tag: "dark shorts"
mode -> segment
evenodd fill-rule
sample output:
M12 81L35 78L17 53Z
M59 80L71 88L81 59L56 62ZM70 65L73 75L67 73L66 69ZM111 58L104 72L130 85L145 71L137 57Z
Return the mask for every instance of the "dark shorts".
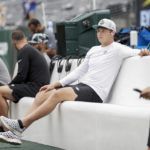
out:
M68 85L63 87L69 87L73 88L74 92L79 96L74 100L77 101L92 102L100 103L104 102L102 100L92 88L85 84L81 83L74 85Z
M26 96L29 97L35 97L36 94L39 90L41 88L35 85L29 84L10 84L12 85L8 85L10 89L12 89L13 90L12 95L15 99L14 103L15 102L16 103L22 98Z

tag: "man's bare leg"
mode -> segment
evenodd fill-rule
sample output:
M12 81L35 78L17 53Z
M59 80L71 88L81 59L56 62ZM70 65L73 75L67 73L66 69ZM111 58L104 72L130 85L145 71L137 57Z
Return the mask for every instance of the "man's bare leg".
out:
M77 95L72 88L68 87L69 88L64 88L57 90L53 90L53 91L50 95L36 110L32 111L33 112L27 115L27 116L22 119L21 119L25 128L26 128L36 120L37 120L45 116L51 112L56 106L59 103L65 101L70 101L68 100L72 101L76 99ZM36 104L36 100L35 98L35 102Z
M15 101L14 97L12 95L12 89L8 88L10 87L6 85L4 86L0 86L0 116L4 116L8 117L8 104L6 100L9 99L7 100Z
M42 91L38 92L32 105L28 111L26 115L26 116L30 114L34 111L48 98L53 92L53 90L48 92L46 94L45 91Z
M9 110L8 104L6 100L5 98L4 100L4 96L3 98L1 94L0 95L0 115L2 115L8 117L8 108Z

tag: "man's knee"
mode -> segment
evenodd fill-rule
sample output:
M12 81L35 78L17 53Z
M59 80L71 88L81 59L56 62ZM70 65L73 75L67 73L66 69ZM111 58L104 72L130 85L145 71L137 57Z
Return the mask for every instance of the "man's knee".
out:
M5 86L0 86L0 96L3 96L10 91L12 91L8 86L4 85Z
M48 92L42 91L41 91L36 94L35 101L36 104L39 105L45 101L49 96L50 98L51 93L52 95L55 90L53 90Z
M41 104L42 100L43 102L44 97L43 96L44 92L38 92L35 97L35 103L37 104Z
M43 92L38 92L35 97L35 99L41 98L43 94Z
M52 94L51 97L52 95L51 101L53 101L53 103L57 103L56 104L61 102L64 101L64 98L62 93L61 90L55 90L55 92L54 90Z
M2 95L4 90L4 86L0 86L0 95Z
M59 98L60 96L60 92L59 94L58 90L54 91L53 90L52 96L56 98Z

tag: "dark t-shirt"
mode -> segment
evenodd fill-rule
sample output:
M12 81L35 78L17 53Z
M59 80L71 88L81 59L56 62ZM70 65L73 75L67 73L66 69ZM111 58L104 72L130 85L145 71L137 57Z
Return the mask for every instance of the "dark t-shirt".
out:
M11 82L10 84L27 84L37 86L37 88L39 88L44 85L49 84L50 75L49 74L48 66L44 57L40 52L33 47L27 44L20 50L19 51L17 59L18 65L18 72L16 76Z

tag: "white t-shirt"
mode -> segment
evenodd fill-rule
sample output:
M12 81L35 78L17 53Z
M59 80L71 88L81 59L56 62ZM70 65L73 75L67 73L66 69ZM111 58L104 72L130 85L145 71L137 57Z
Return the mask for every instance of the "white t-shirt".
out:
M109 93L113 83L116 77L123 60L123 59L128 57L135 56L141 51L133 49L132 49L127 46L123 45L119 43L114 42L108 46L104 47L100 46L95 46L90 49L85 58L82 64L73 71L71 73L61 80L60 79L60 83L64 86L72 83L75 81L80 79L80 82L83 83L87 84L89 86L98 94L101 99L105 102Z

